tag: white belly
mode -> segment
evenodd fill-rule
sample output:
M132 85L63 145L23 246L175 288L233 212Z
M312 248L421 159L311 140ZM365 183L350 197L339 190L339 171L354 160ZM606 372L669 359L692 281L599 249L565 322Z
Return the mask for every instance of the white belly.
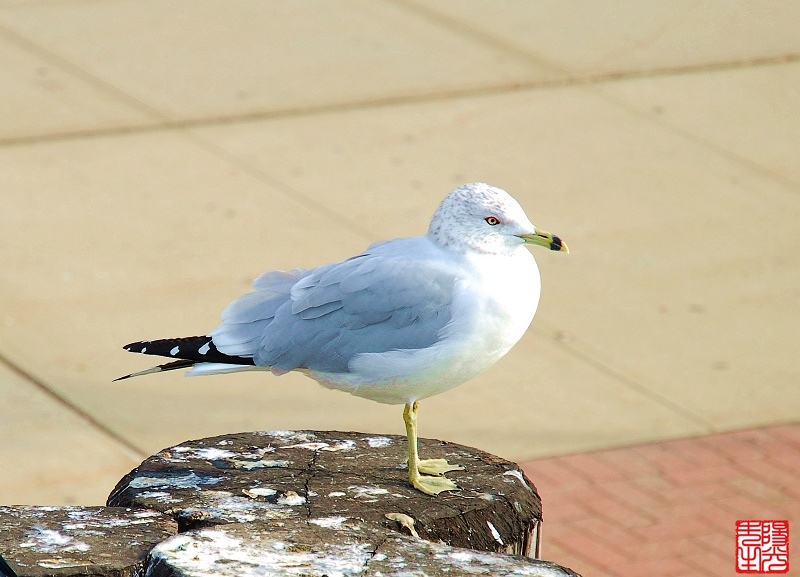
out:
M402 350L358 355L350 362L350 373L320 373L307 370L303 372L324 386L341 390L382 403L393 404L410 403L445 391L467 381L488 368L509 351L528 328L538 305L540 290L539 272L533 257L523 246L513 256L505 257L478 255L469 258L481 259L480 275L458 282L453 301L452 319L442 332L440 341L426 349Z

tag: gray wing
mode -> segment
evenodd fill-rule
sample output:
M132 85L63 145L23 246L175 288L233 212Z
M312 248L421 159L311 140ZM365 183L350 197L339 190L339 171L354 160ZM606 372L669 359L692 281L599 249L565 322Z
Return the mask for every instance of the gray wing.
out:
M228 355L252 357L257 365L270 367L279 372L302 368L326 372L348 372L348 362L357 354L429 347L438 340L440 332L450 320L450 306L456 279L453 274L422 260L376 254L365 254L342 262L324 266L311 271L271 272L261 276L254 284L254 291L233 302L223 313L223 324L210 333L218 349Z

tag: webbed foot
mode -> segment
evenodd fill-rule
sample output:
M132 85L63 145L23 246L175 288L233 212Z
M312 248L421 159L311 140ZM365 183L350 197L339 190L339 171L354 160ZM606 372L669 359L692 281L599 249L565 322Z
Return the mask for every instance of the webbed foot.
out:
M444 477L436 476L418 475L410 475L410 481L413 487L426 494L434 496L444 491L458 490L459 488L454 482Z
M459 466L450 464L444 459L436 459L420 460L417 448L417 435L416 426L418 406L418 402L405 404L404 417L408 441L408 459L409 481L414 488L426 494L434 496L444 491L458 490L459 488L454 482L441 475L449 471L464 470Z
M462 466L450 464L446 459L423 459L418 461L418 471L423 474L439 476L451 471L457 471L466 470Z

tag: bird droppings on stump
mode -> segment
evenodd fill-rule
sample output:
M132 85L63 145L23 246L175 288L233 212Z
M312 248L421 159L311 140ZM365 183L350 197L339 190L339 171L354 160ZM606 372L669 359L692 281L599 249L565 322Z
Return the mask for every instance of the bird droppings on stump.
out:
M144 560L152 547L177 533L177 524L168 516L152 510L136 510L121 508L95 507L0 506L0 545L7 567L2 572L14 571L10 575L34 577L55 576L62 577L98 575L114 575L120 577L131 577L144 574Z
M411 488L407 481L404 437L372 437L363 433L284 431L237 434L186 442L150 457L121 480L108 499L108 505L152 508L173 515L182 531L229 523L302 520L342 531L357 531L364 525L388 527L399 532L398 523L386 520L386 513L402 513L413 519L416 532L425 540L482 551L529 555L534 551L542 506L534 486L513 463L481 451L456 444L420 439L427 455L462 465L467 469L449 474L461 489L433 499Z
M460 489L434 498L415 490L406 482L405 438L336 432L280 431L235 434L182 443L149 458L120 481L108 499L108 507L0 507L0 577L242 577L257 576L398 577L410 575L469 575L571 577L578 575L557 565L528 557L536 551L542 505L533 483L512 463L473 448L432 440L419 440L427 454L463 465L467 470L451 472Z
M359 576L367 577L413 575L472 575L548 577L572 577L576 574L555 564L523 557L472 551L397 535L374 526L365 525L358 531L350 532L319 528L302 527L302 523L293 520L282 527L259 523L222 525L193 530L169 539L154 548L150 555L148 577L205 577L211 575L222 577L247 577L252 575Z

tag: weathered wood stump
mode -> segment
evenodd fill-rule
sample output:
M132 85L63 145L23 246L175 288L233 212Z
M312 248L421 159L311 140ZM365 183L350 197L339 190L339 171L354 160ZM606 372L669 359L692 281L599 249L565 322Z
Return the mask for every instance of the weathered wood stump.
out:
M405 462L406 440L402 437L330 432L282 431L235 434L183 443L150 457L121 480L108 498L108 507L0 507L0 577L184 577L280 575L398 577L402 575L467 575L569 577L577 574L551 563L526 557L535 552L542 510L536 489L515 464L478 450L433 440L420 440L420 451L425 458L444 458L467 469L447 474L461 489L431 497L410 488Z
M493 576L568 577L576 575L554 564L525 557L472 551L399 535L376 527L361 526L357 531L341 526L301 528L302 523L295 520L279 527L272 523L231 524L193 530L170 539L157 546L151 553L147 577L240 577L260 575L393 577L449 575L453 576L476 575Z
M69 577L77 575L98 575L120 577L132 577L144 574L146 556L154 546L177 533L177 524L172 518L155 511L105 507L66 507L0 506L0 548L6 560L0 563L0 574L4 577Z
M364 526L398 529L402 526L395 518L406 519L406 533L413 531L423 540L482 551L524 555L534 554L541 514L541 502L534 486L514 464L476 449L438 441L420 440L420 453L427 458L444 458L467 469L447 474L462 490L429 497L409 486L405 461L406 439L398 436L373 436L357 433L294 431L288 432L243 433L188 442L163 451L150 458L121 480L108 499L108 505L153 509L173 514L182 531L227 523L300 520L314 524L333 523L356 530Z

